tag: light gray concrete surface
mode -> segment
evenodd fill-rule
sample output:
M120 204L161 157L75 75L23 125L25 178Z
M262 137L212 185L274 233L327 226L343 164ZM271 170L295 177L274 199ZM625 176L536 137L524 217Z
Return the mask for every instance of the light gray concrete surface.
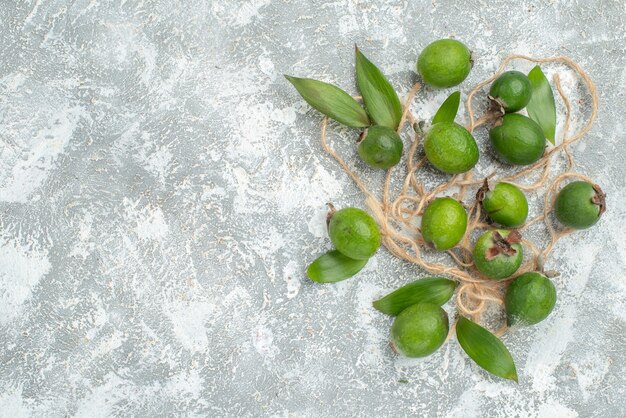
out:
M624 181L626 177L624 127L626 30L624 1L354 1L249 0L245 1L103 0L4 1L0 5L0 417L198 416L231 417L615 417L624 416L625 313ZM491 74L505 55L513 51L538 56L569 55L591 74L600 91L600 112L595 127L574 150L578 169L597 180L609 195L609 211L597 227L562 240L547 264L563 273L555 281L560 297L553 315L543 323L505 336L518 365L519 385L488 376L467 359L454 339L426 360L410 361L395 356L387 346L390 319L373 311L371 300L425 272L380 250L362 274L341 284L324 286L311 283L304 274L305 266L330 246L324 231L325 202L364 207L363 196L319 146L319 114L311 110L282 77L282 73L314 77L339 84L354 94L353 47L354 42L387 73L402 97L417 79L413 67L420 50L431 40L453 36L467 43L475 53L476 67L460 87L465 96L472 85ZM449 92L423 91L411 109L426 120ZM331 126L335 144L349 144L358 133ZM589 99L581 95L576 107L575 128L588 114ZM563 72L564 87L570 94L582 94L571 73ZM381 176L354 161L354 166L374 185ZM480 160L483 171L496 168L487 151ZM424 178L431 184L442 179L426 168ZM560 66L546 66L546 73L565 70ZM477 131L477 140L484 145L486 131Z

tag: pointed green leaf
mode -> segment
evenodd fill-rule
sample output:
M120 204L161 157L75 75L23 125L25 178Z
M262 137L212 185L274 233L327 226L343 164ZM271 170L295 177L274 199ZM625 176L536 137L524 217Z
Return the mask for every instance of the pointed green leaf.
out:
M475 361L480 367L497 376L517 382L518 380L516 369L512 356L501 340L486 329L479 325L464 317L460 316L456 325L456 332L457 338L461 346L471 359Z
M397 129L402 115L402 106L395 91L389 82L379 69L362 54L359 49L355 47L356 55L356 73L357 83L368 113L375 124L388 127L395 130Z
M451 297L458 283L448 279L439 277L433 277L417 280L401 287L373 303L374 308L384 313L392 315L397 315L408 307L418 303L432 303L440 306L447 302Z
M460 101L460 92L458 91L451 94L442 104L436 113L431 124L435 124L441 122L454 122L459 107Z
M532 94L531 99L526 107L529 117L539 124L543 131L546 138L553 144L555 143L556 115L555 101L553 91L549 82L542 71L539 66L535 66L528 75L532 85Z
M308 267L307 274L312 280L321 283L331 283L341 281L353 276L361 270L366 265L368 260L357 260L347 257L336 250L331 250L318 258Z
M369 118L366 112L360 104L347 93L339 88L330 84L321 81L310 79L293 77L285 75L286 79L293 84L304 100L316 109L325 115L347 126L356 128L370 126Z

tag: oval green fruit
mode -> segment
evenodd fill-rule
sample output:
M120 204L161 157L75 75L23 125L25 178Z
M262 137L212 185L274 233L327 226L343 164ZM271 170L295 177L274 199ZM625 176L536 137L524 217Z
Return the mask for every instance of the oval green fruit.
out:
M421 224L421 232L425 241L432 244L438 250L443 251L454 247L463 237L465 233L467 225L467 213L461 204L457 201L449 197L438 198L431 202L425 210L422 217Z
M545 276L536 272L529 272L521 275L512 282L507 290L505 301L507 316L507 320L509 327L515 324L526 325L533 325L545 319L552 311L556 302L556 289L552 282Z
M604 212L606 208L605 195L598 185L593 185L587 182L581 181L575 181L564 187L559 193L555 202L555 214L558 220L565 226L577 229L584 229L590 227L596 223Z
M373 168L380 168L384 169L389 168L395 165L400 161L403 149L403 143L399 135L392 129L381 126L372 126L364 131L358 146L358 153L362 160L368 165Z
M438 305L426 303L421 303L409 307L403 310L396 318L391 328L392 344L397 352L408 357L424 357L430 355L435 351L445 342L449 329L449 325L447 313Z
M490 95L507 113L519 111L527 105L531 99L532 95L532 85L528 77L524 74L518 71L508 71L501 74L493 83L490 89Z
M507 163L517 165L526 165L531 164L540 159L544 152L545 146L545 139L544 134L540 126L530 118L519 114L506 114L493 126L489 133L490 141L496 153L500 159Z
M356 208L344 208L334 213L331 218L328 227L330 239L337 250L346 256L353 259L362 260L370 258L380 246L380 234L378 226L372 217L363 210Z
M421 53L418 58L417 69L425 83L431 86L439 88L445 88L454 86L460 84L468 75L472 67L471 53L467 47L462 43L456 40L450 39L444 39L431 42Z
M457 285L457 282L441 277L431 277L417 280L399 288L382 298L372 303L375 308L384 313L392 315L397 315L405 309L418 303L429 303L441 306L450 299Z
M477 241L473 251L474 264L479 271L488 278L498 280L506 278L515 273L521 265L523 258L523 251L521 243L521 236L517 230L512 231L499 229L486 232Z
M347 257L337 250L331 250L317 258L307 269L307 274L311 280L321 283L332 283L347 279L353 276L357 273L367 264L368 259L358 260Z
M449 174L456 174L466 172L475 166L479 158L479 151L475 140L471 133L460 125L453 122L440 122L432 126L426 133L424 141L424 148L426 156L430 163L438 169Z
M491 220L503 226L511 228L521 226L526 221L528 213L528 205L527 200L523 192L517 187L509 183L501 182L496 184L493 190L488 190L488 185L482 201L482 207Z

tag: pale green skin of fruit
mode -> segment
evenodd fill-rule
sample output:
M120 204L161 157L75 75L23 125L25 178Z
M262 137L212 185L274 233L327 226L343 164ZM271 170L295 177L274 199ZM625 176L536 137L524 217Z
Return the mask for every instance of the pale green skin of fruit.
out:
M330 238L336 249L347 257L359 260L364 260L369 258L376 252L380 245L380 234L378 226L372 217L361 209L355 208L344 208L334 213L331 218L328 228Z
M500 280L508 277L515 273L521 265L523 258L523 251L521 243L511 245L516 250L516 254L511 256L504 254L499 254L494 258L490 260L486 259L487 250L493 246L493 241L492 236L494 231L488 231L481 236L476 243L473 252L474 263L476 267L482 274L491 279ZM511 231L499 229L498 231L502 237L506 238Z
M507 315L507 321L509 326L516 325L532 325L542 321L551 313L555 305L557 296L555 287L549 279L540 273L534 272L529 272L519 276L510 284L506 294L505 300Z
M399 135L392 129L381 126L371 126L366 132L363 139L358 146L358 153L362 160L368 165L373 168L379 168L384 169L389 168L395 165L400 161L403 149L403 143Z
M487 214L491 220L505 227L511 228L521 226L526 221L528 213L528 205L526 197L519 188L511 184L502 182L495 185L494 189L486 193L482 205L483 209Z
M391 329L392 342L394 347L399 353L408 357L424 357L429 355L436 351L445 342L449 329L448 314L439 306L427 303L421 303L409 307L403 310L396 318Z
M600 218L600 207L591 200L596 193L591 184L583 181L575 181L564 187L558 194L555 204L555 214L558 220L565 226L577 229L584 229L593 226Z
M426 242L432 243L436 250L444 251L454 247L463 237L466 231L467 223L467 213L461 204L457 201L448 197L445 197L436 199L428 205L423 214L421 224L421 232L423 237Z
M427 158L432 165L443 172L450 174L457 174L465 172L474 167L478 161L479 157L479 151L475 140L471 133L461 126L453 122L441 122L432 126L426 134L424 141L424 147Z
M418 72L426 84L439 88L445 88L454 86L460 84L468 75L472 67L471 54L468 48L461 42L451 39L442 39L431 43L422 51L418 58L417 67Z
M532 94L532 84L526 75L518 71L507 71L498 77L493 83L490 89L490 96L500 99L502 103L506 113L515 112L524 108L530 101Z
M523 115L517 114L505 114L502 119L502 124L493 127L489 133L490 141L494 150L500 159L507 163L515 165L526 165L531 164L540 159L544 152L546 143L543 131L539 125L531 119Z

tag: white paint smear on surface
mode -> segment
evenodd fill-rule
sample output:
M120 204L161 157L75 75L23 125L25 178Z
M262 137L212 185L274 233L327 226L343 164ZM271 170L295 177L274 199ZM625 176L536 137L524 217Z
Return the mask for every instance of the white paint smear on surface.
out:
M30 298L35 287L50 270L51 266L46 253L29 249L14 241L0 241L0 286L0 324L6 324L20 315L24 303Z

